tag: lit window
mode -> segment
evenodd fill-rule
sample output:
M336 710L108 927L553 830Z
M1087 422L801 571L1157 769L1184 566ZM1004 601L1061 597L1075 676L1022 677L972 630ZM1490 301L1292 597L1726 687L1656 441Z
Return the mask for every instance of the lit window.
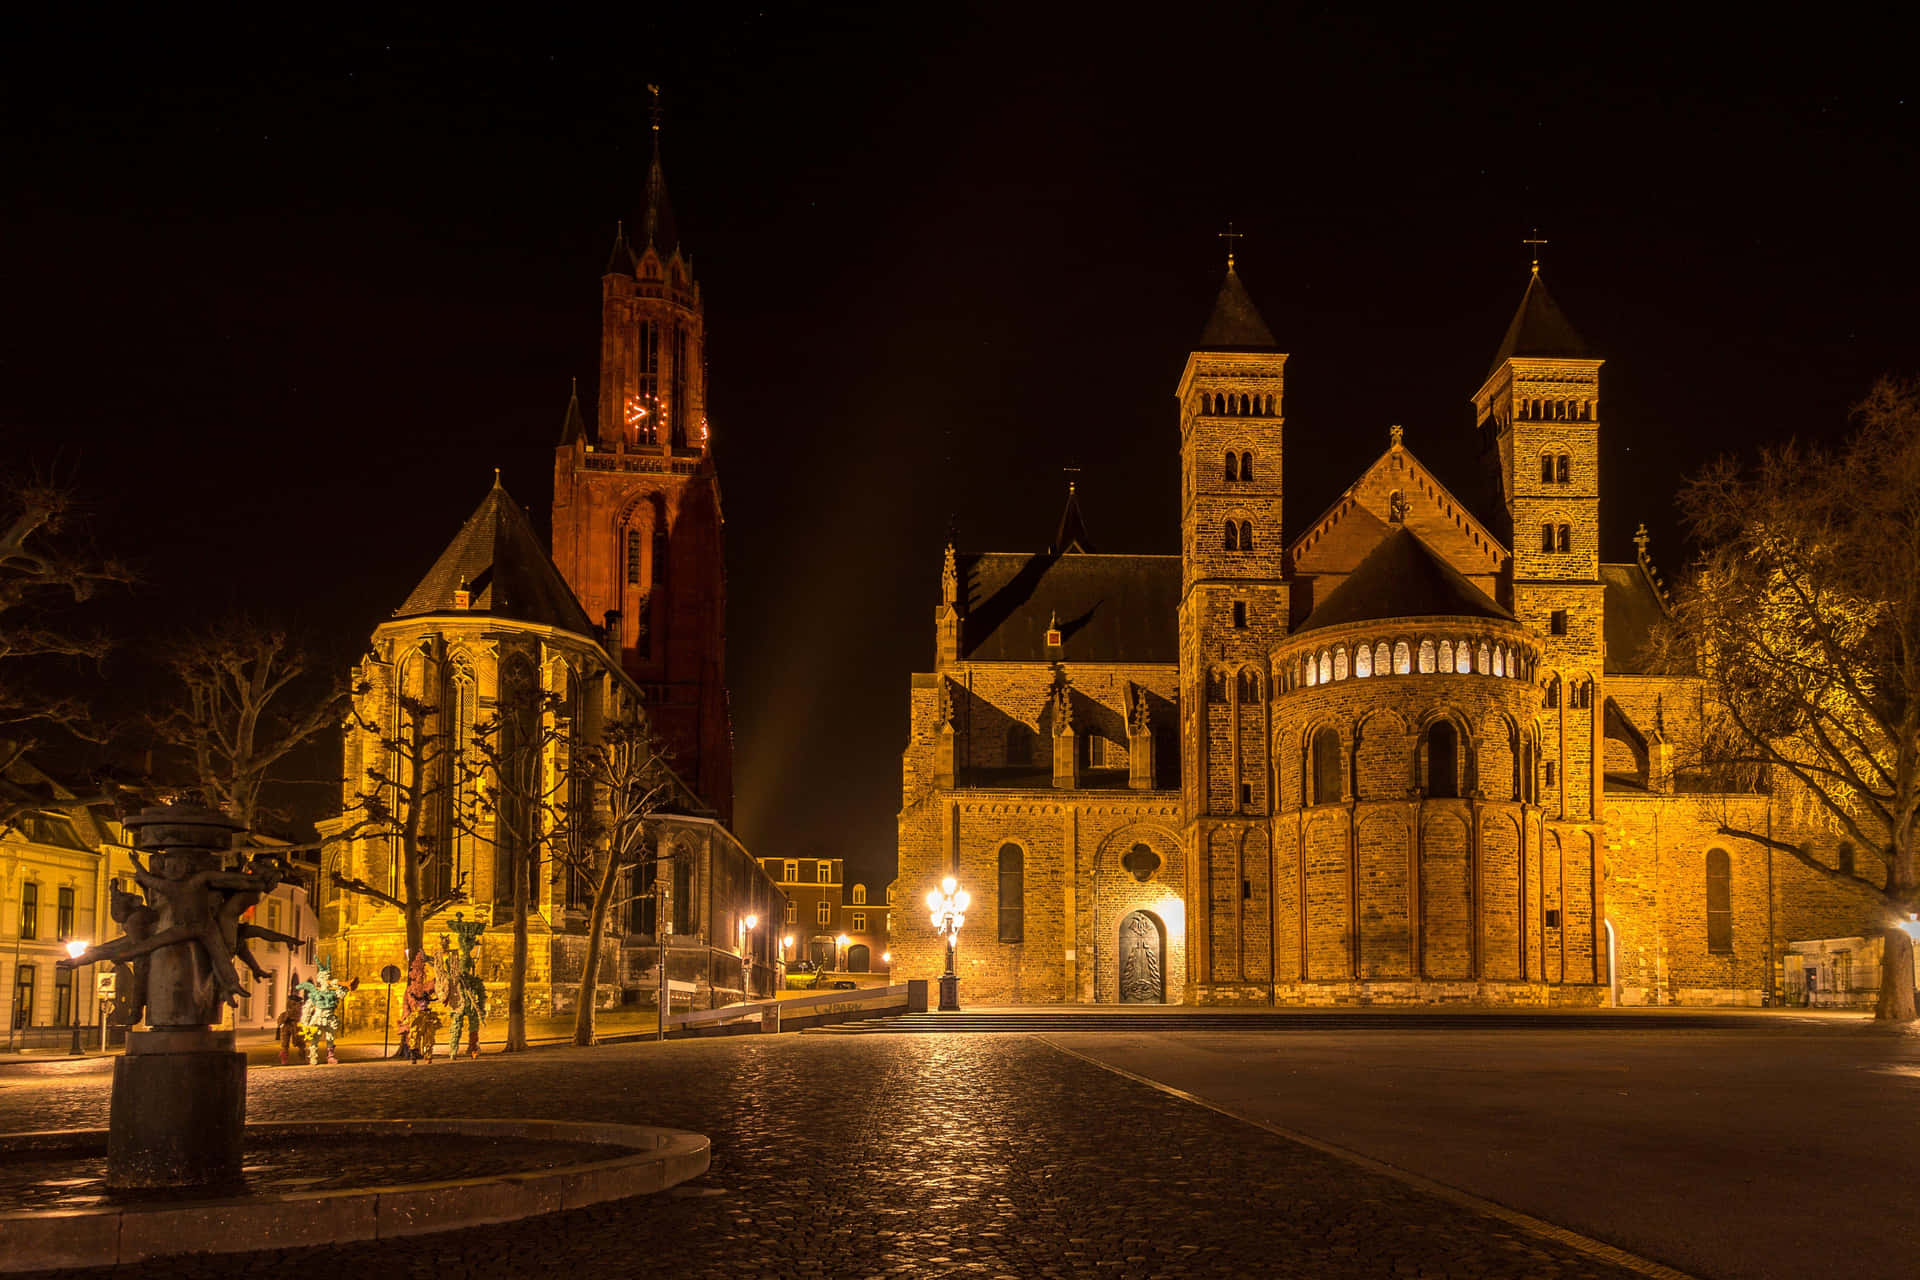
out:
M865 912L856 911L851 914L851 931L857 933L864 933L867 928L867 917Z
M75 920L75 890L71 887L59 887L57 891L56 930L57 939L64 941L74 936Z
M1393 652L1393 670L1395 674L1411 674L1411 649L1405 640L1396 642Z
M816 906L816 922L822 926L829 926L832 921L832 906L828 901L822 900Z
M1334 653L1334 678L1339 681L1348 678L1348 654L1344 646L1339 646Z
M820 860L817 865L817 882L823 884L832 883L832 867L829 860Z
M789 883L797 883L799 879L799 865L797 860L787 860L784 865L784 880Z
M1730 855L1724 850L1716 848L1708 851L1705 871L1707 948L1710 953L1729 954L1733 951L1731 904L1731 878Z
M852 888L852 902L857 905L865 905L867 900L867 892L865 884L855 884Z
M1423 674L1435 673L1436 667L1436 652L1434 643L1430 639L1421 641L1419 652L1419 671Z
M1354 673L1356 677L1363 678L1372 675L1372 662L1370 649L1364 644L1356 649L1354 657Z
M998 940L1003 943L1019 943L1023 941L1024 908L1024 852L1017 844L1007 843L1000 848L998 860Z
M21 885L17 937L26 940L34 940L38 938L38 883L33 881L27 881Z

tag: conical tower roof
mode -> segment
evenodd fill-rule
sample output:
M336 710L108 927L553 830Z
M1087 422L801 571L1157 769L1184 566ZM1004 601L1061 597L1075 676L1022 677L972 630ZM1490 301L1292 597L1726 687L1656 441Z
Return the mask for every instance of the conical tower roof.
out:
M1428 617L1513 619L1511 615L1404 526L1390 531L1335 590L1316 606L1297 631L1391 618Z
M448 613L473 613L566 630L589 638L598 634L544 548L524 512L500 484L497 475L494 486L395 614L400 617ZM463 607L455 601L455 592L466 590L469 602Z
M1489 377L1509 358L1550 357L1592 358L1591 350L1550 295L1536 268L1489 369Z
M652 156L646 186L646 209L644 219L642 245L656 250L663 259L671 258L678 246L677 227L666 186L661 158L659 128L656 121L653 134Z
M1196 349L1203 350L1275 350L1278 344L1254 305L1230 260L1220 291Z

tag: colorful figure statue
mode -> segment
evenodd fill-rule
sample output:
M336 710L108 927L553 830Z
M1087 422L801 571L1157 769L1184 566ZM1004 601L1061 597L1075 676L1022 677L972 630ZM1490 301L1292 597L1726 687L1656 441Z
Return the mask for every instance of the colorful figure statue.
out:
M480 1027L487 1014L487 991L476 969L475 949L486 927L478 922L466 922L462 912L456 912L449 927L458 947L457 961L448 951L445 934L441 939L440 971L442 999L451 1018L450 1054L459 1057L463 1026L465 1030L468 1057L478 1057Z
M431 1064L435 1055L439 1038L444 1025L440 1010L430 989L419 1007L411 1014L409 1029L411 1033L410 1044L412 1048L410 1063L417 1063L423 1060Z
M323 960L313 980L301 982L299 989L306 998L301 1027L306 1040L309 1065L318 1065L320 1048L324 1042L327 1063L336 1065L335 1041L343 1026L344 1017L342 1008L346 995L358 987L358 979L342 984L333 978L330 960Z
M296 973L291 975L297 982L290 990L287 1003L277 1019L276 1029L280 1046L279 1061L282 1066L288 1065L291 1053L297 1052L301 1045L303 1017L306 999L302 984L298 984Z
M420 1015L429 1009L435 995L435 975L429 970L425 953L420 951L411 958L408 979L404 990L400 1032L399 1055L408 1057L410 1061L419 1061L423 1052L431 1059L434 1047L432 1041L438 1030L438 1013L434 1014L435 1023L422 1025Z

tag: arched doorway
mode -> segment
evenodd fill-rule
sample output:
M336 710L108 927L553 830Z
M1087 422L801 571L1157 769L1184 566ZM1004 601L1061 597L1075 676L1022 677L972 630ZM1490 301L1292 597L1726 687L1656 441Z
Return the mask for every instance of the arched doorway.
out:
M857 973L870 972L870 947L865 944L854 944L846 950L846 971Z
M1123 917L1119 927L1118 962L1120 1003L1165 1003L1165 930L1160 920L1152 912L1137 910Z

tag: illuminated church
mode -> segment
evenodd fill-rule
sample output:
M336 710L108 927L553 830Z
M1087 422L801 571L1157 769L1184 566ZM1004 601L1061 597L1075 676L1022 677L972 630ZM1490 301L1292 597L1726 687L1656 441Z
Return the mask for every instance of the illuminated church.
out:
M1863 933L1871 905L1787 858L1716 833L1723 816L1760 831L1774 802L1764 795L1706 795L1674 765L1672 743L1699 702L1698 682L1653 673L1646 641L1668 606L1641 539L1634 563L1602 562L1599 445L1606 421L1598 357L1553 300L1536 268L1483 376L1461 378L1474 416L1486 496L1450 492L1393 427L1379 456L1323 509L1283 505L1286 356L1229 260L1225 280L1176 387L1181 522L1178 555L1111 554L1096 546L1071 495L1050 547L1016 554L945 550L930 669L913 677L898 829L901 901L916 903L949 873L973 895L958 962L966 1002L1644 1004L1759 1003L1779 986L1788 942ZM921 912L901 911L892 943L897 974L935 977L944 947Z

